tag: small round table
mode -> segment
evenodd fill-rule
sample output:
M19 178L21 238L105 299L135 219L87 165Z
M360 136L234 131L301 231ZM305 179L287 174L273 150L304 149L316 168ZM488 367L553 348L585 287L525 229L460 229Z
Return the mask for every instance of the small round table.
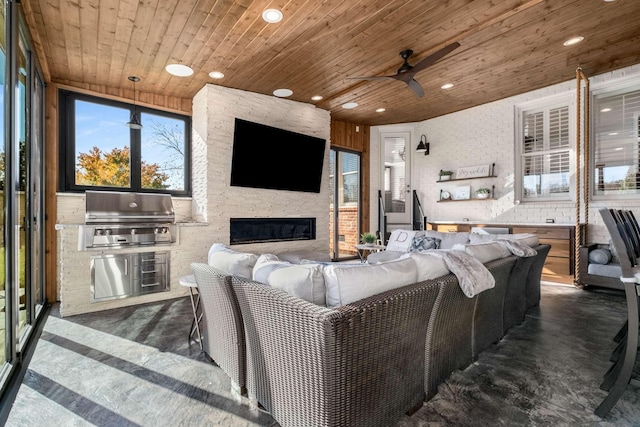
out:
M202 312L199 313L200 305L200 296L197 290L197 284L194 275L187 275L189 276L184 276L179 279L179 284L189 288L189 292L193 315L194 317L191 324L189 336L189 343L195 334L197 334L197 342L199 343L201 351L203 349L202 340L199 324L202 318Z
M359 256L362 263L366 262L365 252L370 252L368 253L375 252L385 250L386 246L377 244L356 244L355 247L357 250Z

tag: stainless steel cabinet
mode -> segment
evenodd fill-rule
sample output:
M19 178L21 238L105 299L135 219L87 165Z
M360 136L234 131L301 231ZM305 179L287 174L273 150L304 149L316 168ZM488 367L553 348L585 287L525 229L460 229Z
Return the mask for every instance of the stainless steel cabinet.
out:
M169 278L169 251L163 252L146 252L127 254L115 254L95 256L91 258L91 294L92 302L123 298L157 292L168 291L170 287Z

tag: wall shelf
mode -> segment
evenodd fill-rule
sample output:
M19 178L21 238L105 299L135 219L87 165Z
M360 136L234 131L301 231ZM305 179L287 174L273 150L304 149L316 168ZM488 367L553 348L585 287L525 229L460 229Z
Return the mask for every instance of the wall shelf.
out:
M465 178L457 178L445 180L438 180L435 182L440 183L444 183L456 181L463 181L475 179L495 178L497 178L497 175L490 175L488 176L479 177Z
M496 200L495 198L491 197L489 198L483 198L485 199L476 198L464 199L452 200L448 199L444 200L438 200L437 203L441 203L460 202L481 201L487 201Z

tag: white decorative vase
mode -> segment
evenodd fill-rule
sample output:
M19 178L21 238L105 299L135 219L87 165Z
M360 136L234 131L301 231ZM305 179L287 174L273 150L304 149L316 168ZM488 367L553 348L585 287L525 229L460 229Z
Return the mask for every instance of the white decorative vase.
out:
M477 198L480 199L485 199L489 198L489 193L477 193Z
M450 180L451 176L452 175L441 175L440 178L441 182L442 181Z

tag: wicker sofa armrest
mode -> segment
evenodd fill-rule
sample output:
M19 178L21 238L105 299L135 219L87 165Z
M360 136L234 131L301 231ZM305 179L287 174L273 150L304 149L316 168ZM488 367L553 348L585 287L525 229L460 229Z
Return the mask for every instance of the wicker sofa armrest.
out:
M390 425L396 422L403 414L421 403L424 397L424 341L433 307L440 290L438 281L427 281L392 290L334 309L316 306L279 290L254 282L233 278L233 288L237 295L245 324L247 347L247 386L249 397L261 403L282 426L316 425L329 426Z
M197 283L203 317L201 325L204 352L219 365L222 369L231 379L232 390L240 395L244 392L246 363L245 358L245 344L244 329L239 306L235 294L231 288L231 276L207 264L194 262L191 266Z

